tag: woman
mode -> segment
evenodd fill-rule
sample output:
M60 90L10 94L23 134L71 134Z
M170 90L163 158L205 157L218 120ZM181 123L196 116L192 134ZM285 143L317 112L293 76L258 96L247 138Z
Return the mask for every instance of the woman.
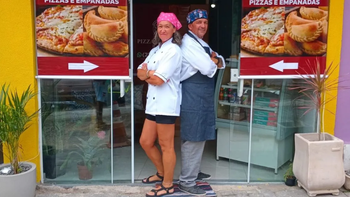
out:
M173 177L176 161L176 157L174 147L175 119L179 116L180 110L181 93L180 86L180 72L182 60L182 55L180 47L181 43L181 36L177 30L181 29L181 24L173 13L163 13L162 11L157 19L157 30L152 41L155 46L150 52L147 58L138 68L137 75L140 80L144 80L148 83L148 87L146 107L146 117L140 139L140 144L148 156L155 166L157 170L156 174L142 180L143 183L151 183L162 182L161 186L148 192L145 196L161 196L174 193L173 182ZM162 155L159 149L155 145L156 139L161 147Z

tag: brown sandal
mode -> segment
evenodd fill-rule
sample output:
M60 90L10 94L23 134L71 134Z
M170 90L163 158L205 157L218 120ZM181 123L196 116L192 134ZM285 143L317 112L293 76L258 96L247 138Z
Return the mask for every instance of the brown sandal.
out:
M147 178L143 179L142 182L142 183L146 184L150 184L155 183L162 182L164 177L159 175L158 171L155 175L152 175ZM150 178L154 176L156 176L161 180L156 180L150 181Z
M174 190L173 191L173 192L170 192L171 189L173 189L175 188L173 186L169 187L164 187L162 183L160 186L162 188L158 189L153 189L150 191L154 193L154 195L152 195L146 194L146 197L158 197L170 194L173 194L174 193ZM165 191L167 192L163 194L159 194L158 196L158 192L162 192L160 191Z

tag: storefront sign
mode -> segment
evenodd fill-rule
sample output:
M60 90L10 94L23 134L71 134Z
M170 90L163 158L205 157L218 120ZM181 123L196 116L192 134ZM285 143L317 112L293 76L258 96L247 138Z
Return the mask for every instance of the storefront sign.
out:
M77 76L81 76L94 78L95 76L100 78L104 76L108 78L120 76L130 76L129 71L129 54L128 21L127 0L36 0L36 34L37 54L38 76Z
M243 17L241 23L241 27L240 78L260 78L266 76L273 78L278 78L295 77L301 74L305 75L314 74L310 68L318 61L321 65L321 71L326 65L327 36L328 30L328 0L243 0Z

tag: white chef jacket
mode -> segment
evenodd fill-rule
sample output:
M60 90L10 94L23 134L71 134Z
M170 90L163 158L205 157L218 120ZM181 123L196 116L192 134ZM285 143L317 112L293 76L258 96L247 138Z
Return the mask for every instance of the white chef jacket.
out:
M202 45L202 46L199 43L187 34L183 36L181 48L183 55L183 59L181 73L181 82L187 79L195 74L199 71L203 75L205 75L211 78L214 76L218 68L216 64L211 60L209 55L204 50L203 46L210 48L210 54L213 51L206 42L199 38L193 33L190 31L197 39ZM224 67L218 69L224 69L226 65L224 58L215 52L219 58L221 58Z
M147 62L147 70L155 70L154 75L162 79L164 82L161 86L156 86L148 84L147 100L145 114L156 115L179 116L180 112L181 93L180 84L180 73L182 61L182 55L180 47L176 44L171 42L173 39L171 38L160 46L159 45L153 48L150 52L148 56L143 63L141 64L139 65L138 69L142 69L142 64Z

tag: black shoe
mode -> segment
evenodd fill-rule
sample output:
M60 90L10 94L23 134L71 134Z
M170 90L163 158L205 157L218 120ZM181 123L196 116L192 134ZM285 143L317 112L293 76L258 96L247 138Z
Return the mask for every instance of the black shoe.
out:
M201 189L199 186L195 185L191 187L187 187L183 186L180 184L179 185L179 189L184 192L187 193L195 195L204 195L206 194L205 190Z
M197 179L195 180L208 180L212 177L210 176L212 175L201 172L199 172L197 176Z

